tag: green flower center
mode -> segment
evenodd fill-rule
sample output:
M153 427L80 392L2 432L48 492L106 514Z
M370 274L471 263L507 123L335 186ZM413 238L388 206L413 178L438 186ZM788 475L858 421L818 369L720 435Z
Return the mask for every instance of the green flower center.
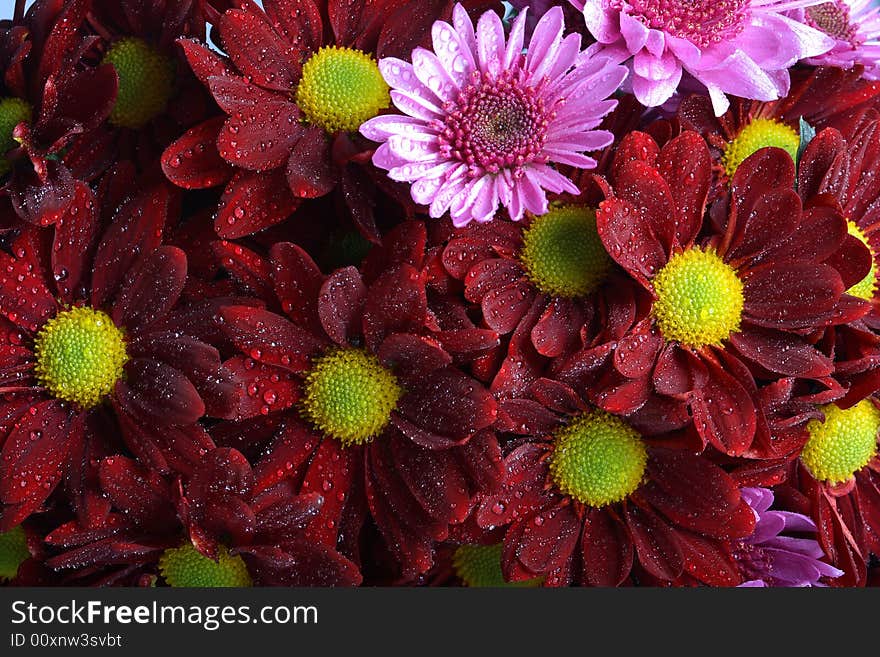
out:
M868 398L848 409L843 410L833 404L826 405L821 409L825 416L824 421L812 420L807 425L809 438L801 454L801 460L815 479L835 484L849 480L854 474L868 464L877 453L877 436L880 429L880 412Z
M656 296L653 311L662 334L667 341L676 341L692 347L699 347L709 344L718 344L739 329L744 303L743 286L734 269L728 265L712 250L705 250L695 247L674 255L653 280Z
M13 579L17 575L20 565L31 556L27 546L26 534L21 526L17 526L6 532L0 532L0 582Z
M762 148L769 147L778 147L789 153L793 161L797 161L797 154L800 142L800 137L794 129L776 120L759 118L754 120L745 127L736 138L725 147L722 159L722 164L728 177L732 177L742 162L751 155Z
M600 507L623 500L639 486L643 478L647 461L647 451L640 434L618 417L597 409L579 416L556 434L555 447L549 463L550 476L554 484L563 494L568 495L589 506Z
M467 587L535 587L541 585L543 578L536 578L528 580L515 582L508 582L504 579L501 568L502 543L494 545L463 545L457 548L453 556L453 566L457 575Z
M308 121L323 128L327 132L332 134L338 131L355 132L363 122L375 116L390 104L389 87L383 78L376 62L372 57L358 50L327 45L313 55L303 66L301 79L295 93L295 100Z
M0 100L0 176L10 171L10 164L5 154L17 144L12 132L18 124L23 122L30 123L32 119L32 109L29 103L19 98L10 97Z
M123 367L128 359L123 334L114 324L110 317L103 312L84 307L77 307L60 313L44 325L35 339L36 376L40 384L56 397L73 403L86 410L97 405L103 397L111 392L123 373Z
M552 208L548 213L535 218L523 234L524 243L520 257L531 281L543 293L565 297L576 297L586 295L595 290L605 278L611 267L611 260L604 248L597 232L595 210L581 206L561 206Z
M313 367L306 376L302 407L304 416L321 431L340 440L345 446L367 442L380 433L388 423L402 393L395 376L381 364L375 356L356 348L332 349L316 360Z
M186 543L177 548L166 549L159 560L159 570L168 585L172 587L206 588L211 587L249 587L253 585L251 577L241 556L237 555L233 556L223 548L218 549L218 560L214 561L200 553L191 543Z
M175 72L174 61L140 38L124 38L114 43L106 53L102 63L111 63L116 70L119 80L118 95L110 116L110 122L116 126L136 129L141 127L164 111L173 91Z
M859 282L846 291L848 294L866 300L872 300L875 293L877 281L877 270L875 254L864 232L852 221L847 221L849 234L860 240L870 251L872 260L869 273Z

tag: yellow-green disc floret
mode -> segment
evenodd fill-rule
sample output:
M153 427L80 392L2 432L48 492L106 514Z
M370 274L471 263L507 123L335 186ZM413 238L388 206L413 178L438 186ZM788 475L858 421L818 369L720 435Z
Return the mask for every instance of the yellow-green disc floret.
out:
M315 426L325 433L340 440L344 445L361 444L378 435L386 426L402 392L394 374L384 367L375 356L356 348L331 349L315 361L312 368L306 376L302 406L304 416Z
M549 469L552 481L562 493L568 495L589 506L600 507L623 500L639 486L643 478L647 462L647 451L640 434L618 417L598 409L580 415L556 434L554 449L549 462Z
M185 543L182 547L166 549L159 560L159 572L170 587L251 587L253 582L241 555L230 555L227 549L221 547L218 551L218 560L214 561L197 551L191 543Z
M0 175L7 173L10 168L9 162L6 157L6 153L16 146L16 142L13 136L13 131L18 124L24 122L29 124L32 120L32 109L29 103L21 99L13 97L8 97L0 100Z
M106 53L102 63L111 63L116 70L119 81L117 98L109 118L110 122L116 126L135 129L140 128L164 111L172 95L175 77L175 65L173 60L140 38L124 38L114 43Z
M340 131L354 132L363 123L390 105L389 87L382 76L376 61L370 56L358 50L333 46L324 46L303 65L301 79L295 91L295 99L308 122L320 126L328 133Z
M663 337L668 341L677 341L687 346L696 347L712 344L719 344L733 333L739 331L744 303L743 285L735 270L723 261L714 251L692 248L673 256L655 277L653 283L656 296L653 312Z
M860 281L847 290L847 294L866 300L872 300L876 291L877 281L877 267L874 252L865 233L852 221L848 221L848 233L860 240L868 249L871 255L871 266L868 274Z
M809 438L801 453L801 461L816 479L834 484L847 481L867 464L877 453L877 436L880 429L880 413L870 399L865 399L849 409L843 410L833 404L826 405L821 409L825 416L824 421L815 419L810 421L807 426Z
M794 129L785 124L773 119L758 118L754 120L745 127L736 138L725 147L722 159L722 164L728 177L732 177L742 162L761 148L770 147L776 147L785 150L796 162L800 141L800 137Z
M17 526L6 532L0 532L0 582L13 579L17 575L20 565L31 556L27 544L26 534L21 526Z
M93 407L112 391L123 373L123 368L128 358L123 334L107 314L87 307L76 307L60 313L46 323L36 336L34 352L36 359L35 372L38 382L57 398L74 403L84 409Z
M494 545L463 545L457 548L453 556L453 566L457 575L467 587L533 587L540 586L543 578L536 578L528 580L515 582L508 582L504 579L501 567L502 544Z
M595 210L582 206L558 206L550 209L546 214L536 217L523 233L523 246L520 258L532 283L541 291L547 294L565 297L574 297L586 295L595 290L605 278L611 268L611 260L600 239L597 231Z

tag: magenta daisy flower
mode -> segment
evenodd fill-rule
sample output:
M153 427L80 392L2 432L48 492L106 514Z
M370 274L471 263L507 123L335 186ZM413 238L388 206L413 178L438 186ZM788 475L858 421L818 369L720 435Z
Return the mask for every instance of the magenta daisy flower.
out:
M799 10L798 15L806 24L823 32L835 40L835 46L825 54L809 59L808 63L816 65L829 65L848 70L858 63L865 67L863 75L866 79L876 80L880 79L880 7L875 6L874 0L833 0Z
M379 65L386 82L392 87L391 100L404 115L385 115L371 119L360 127L364 136L382 143L373 156L374 164L389 171L391 179L412 183L411 193L415 202L429 206L431 217L440 217L448 210L456 226L491 220L501 204L515 221L521 219L525 210L540 216L548 210L546 192L579 194L579 188L550 165L555 163L593 169L597 161L583 153L607 147L614 140L610 132L594 129L617 102L606 98L618 88L626 76L626 68L582 50L579 34L564 35L563 9L554 6L539 20L528 45L528 54L524 54L526 10L517 17L506 39L501 19L492 10L483 14L475 27L464 9L456 4L451 25L437 20L432 30L434 52L416 47L410 63L394 58L383 58Z
M684 71L708 90L716 115L724 114L729 104L726 94L764 101L774 100L786 95L789 88L789 68L799 60L823 54L835 45L829 36L786 15L790 11L817 4L817 0L586 0L583 11L588 30L604 47L599 51L621 61L630 59L632 91L641 103L650 107L662 105L676 92Z

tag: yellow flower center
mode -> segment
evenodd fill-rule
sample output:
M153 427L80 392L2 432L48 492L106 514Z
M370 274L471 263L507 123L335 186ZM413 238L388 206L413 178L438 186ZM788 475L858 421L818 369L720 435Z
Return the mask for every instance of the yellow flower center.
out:
M692 347L699 347L709 344L718 344L739 329L744 303L743 286L734 269L728 265L712 250L705 250L695 247L674 255L653 280L656 296L653 311L662 334L667 341L676 341Z
M533 284L541 291L547 294L565 297L584 296L595 290L605 278L611 268L611 260L604 248L597 232L595 211L591 208L571 205L551 208L546 214L535 218L523 234L523 246L520 258Z
M499 543L495 545L463 545L457 548L453 556L453 566L457 575L467 587L535 587L541 585L543 578L536 578L528 580L515 582L507 582L504 578L501 568L501 558L503 545Z
M26 534L20 525L6 532L0 532L0 583L12 579L17 575L20 565L31 556L27 544Z
M647 450L639 433L618 417L597 409L580 415L555 435L555 447L549 463L550 476L553 482L562 493L570 496L589 506L600 507L623 500L639 486L643 478L647 461Z
M219 549L217 562L201 554L191 543L186 543L179 547L165 550L159 560L159 572L170 587L206 588L225 587L251 587L253 582L241 555L232 556L224 547Z
M175 75L174 61L143 40L131 37L119 40L110 47L105 55L103 62L113 64L119 79L118 94L109 121L116 126L136 129L141 127L164 111L173 91Z
M389 422L390 416L402 394L395 376L381 364L377 358L361 349L353 348L331 349L317 360L305 379L302 410L305 417L321 431L336 438L345 445L360 444L368 441L380 433Z
M766 147L777 147L786 151L796 162L800 139L798 133L792 128L785 124L773 119L758 118L749 123L732 142L727 145L722 156L722 164L728 177L732 177L742 162L755 152Z
M872 300L876 291L877 279L877 270L875 254L864 232L852 221L847 221L849 234L857 238L868 248L871 255L871 266L868 274L859 282L847 290L847 294L866 300Z
M358 50L333 46L324 46L307 60L303 67L301 79L295 91L295 100L308 121L323 128L328 134L339 131L355 132L360 125L390 105L389 87L383 78L376 62L372 57Z
M84 409L92 408L114 389L116 382L122 377L124 364L128 361L123 333L114 324L110 317L103 312L84 307L78 307L60 313L45 324L36 337L34 351L36 358L35 372L39 383L57 398L74 403Z
M807 426L809 438L801 454L801 461L816 479L834 484L847 481L877 454L877 436L880 429L880 413L869 398L848 409L842 410L832 403L821 408L825 416L825 420L811 420Z
M17 145L12 132L18 124L23 122L30 123L32 119L32 109L29 103L21 99L13 97L0 99L0 175L3 175L9 171L10 165L6 153Z

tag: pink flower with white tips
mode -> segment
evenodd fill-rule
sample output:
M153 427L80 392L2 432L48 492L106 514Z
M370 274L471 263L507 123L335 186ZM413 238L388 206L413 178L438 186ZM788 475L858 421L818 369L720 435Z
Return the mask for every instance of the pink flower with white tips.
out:
M809 7L798 12L799 17L808 25L821 31L833 38L836 44L828 53L806 60L811 65L828 65L848 69L859 63L865 67L863 77L872 80L880 80L880 8L871 0L834 0Z
M586 0L583 11L588 30L603 47L601 52L621 61L627 60L632 72L630 83L634 94L641 103L650 107L662 105L676 92L684 71L707 88L717 116L723 114L729 106L726 94L764 101L774 100L787 95L790 82L788 69L801 59L818 56L830 50L835 44L829 36L787 15L791 11L819 4L819 0Z
M410 191L415 202L428 206L431 217L440 217L448 210L456 226L491 220L501 204L516 221L527 211L537 215L547 212L546 192L579 194L578 188L551 165L557 163L587 169L596 167L596 161L583 153L602 149L614 140L610 132L594 129L618 102L607 98L620 86L627 74L626 68L594 55L594 49L582 51L580 35L563 36L564 21L561 7L552 8L540 19L528 44L524 43L526 10L517 17L506 39L501 19L492 10L483 14L475 27L463 7L455 5L452 24L437 20L432 28L433 52L419 47L412 53L412 63L385 57L379 64L396 107L403 113L375 117L360 127L363 135L380 143L372 162L389 172L391 179L413 183Z

